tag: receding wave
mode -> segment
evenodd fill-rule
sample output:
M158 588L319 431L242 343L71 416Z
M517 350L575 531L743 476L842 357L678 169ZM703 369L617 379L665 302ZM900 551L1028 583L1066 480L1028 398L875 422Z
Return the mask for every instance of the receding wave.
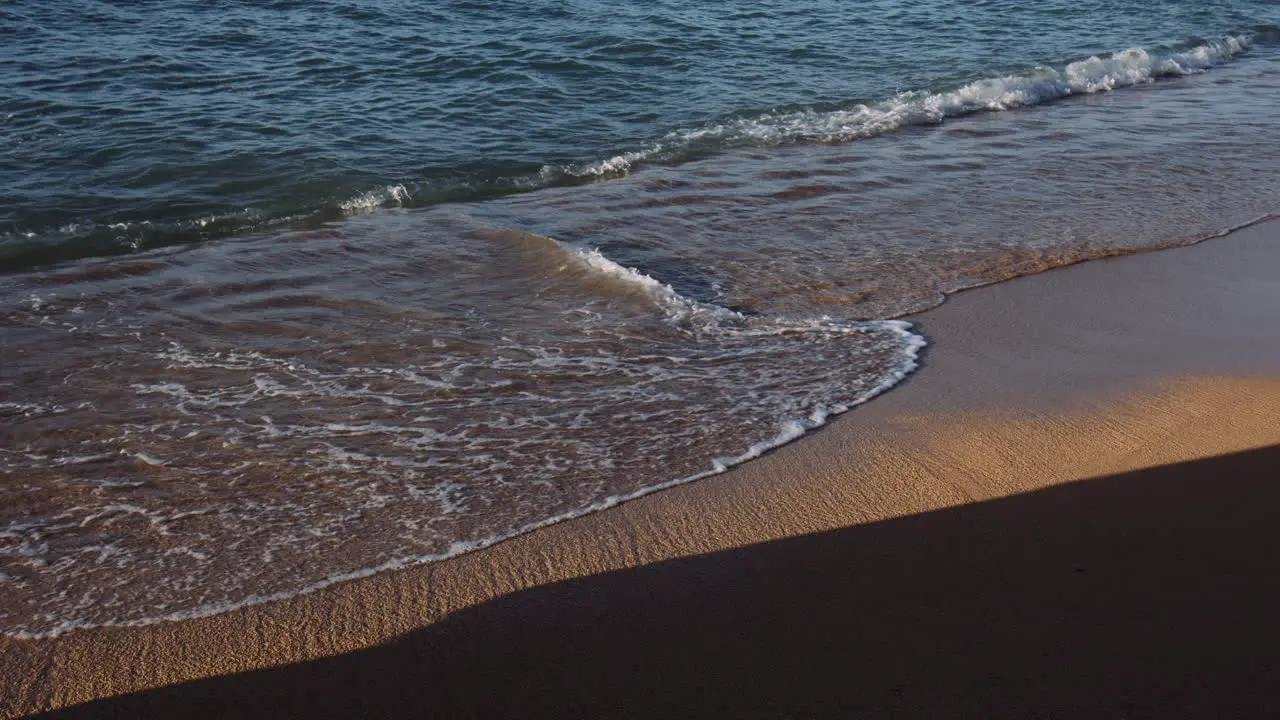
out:
M423 215L351 219L383 237L383 252L348 253L350 239L317 232L304 243L262 241L244 253L195 251L121 275L65 268L51 287L23 277L0 304L0 322L18 329L9 376L15 394L0 405L6 440L0 474L43 488L82 487L73 500L43 513L0 512L0 578L8 589L0 610L0 633L32 639L102 625L129 626L200 616L313 590L341 580L457 555L533 529L719 472L794 439L896 384L915 368L923 341L906 322L779 318L745 314L689 297L656 278L588 249L534 234L451 219L448 207ZM451 242L417 244L394 269L384 251L412 232L439 232ZM219 323L193 325L182 318L212 296ZM373 298L368 276L407 279ZM290 269L301 264L342 271L298 278ZM191 261L214 288L191 283ZM303 318L296 336L283 317ZM408 275L424 261L433 273Z

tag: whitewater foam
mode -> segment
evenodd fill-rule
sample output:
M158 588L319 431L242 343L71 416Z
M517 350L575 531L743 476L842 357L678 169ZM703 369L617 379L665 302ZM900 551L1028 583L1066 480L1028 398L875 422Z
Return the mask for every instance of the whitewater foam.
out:
M1160 78L1195 74L1232 60L1251 46L1250 35L1237 35L1204 42L1183 50L1149 50L1135 47L1111 54L1097 55L1058 66L1042 65L1017 74L976 80L951 91L901 93L885 101L831 110L802 109L797 111L767 112L691 129L676 129L642 150L620 154L598 162L559 167L560 171L572 177L607 177L627 174L640 163L672 161L694 153L741 147L770 147L799 142L847 142L883 135L908 126L937 124L951 118L987 111L999 111L1040 104L1074 95L1102 92L1149 83Z
M370 567L336 574L294 590L265 594L255 594L238 601L207 604L171 613L128 620L97 622L75 620L58 622L44 631L4 630L4 634L20 640L37 640L57 637L72 631L100 627L141 627L161 623L201 618L311 593L340 583L447 559L489 547L502 541L565 521L574 519L661 491L716 475L791 442L824 425L832 418L869 401L893 387L918 367L919 353L927 344L924 338L911 330L911 324L902 320L862 323L862 332L871 327L890 330L905 340L900 363L876 385L849 402L815 409L807 418L784 420L775 435L750 445L745 452L735 456L710 458L708 470L645 487L633 492L608 496L584 507L525 524L510 532L491 535L480 539L452 542L445 552L402 557ZM158 522L146 509L130 505L117 504L103 508L103 512L121 512L145 516L153 523ZM164 551L168 554L180 553L202 561L210 559L205 554L184 546ZM184 513L180 516L194 515L199 513Z
M698 302L682 295L669 285L661 282L642 272L619 264L611 260L595 249L573 249L570 254L582 264L603 275L637 289L663 310L671 321L682 324L711 323L729 319L742 320L744 316L727 308Z
M370 212L385 207L400 207L412 200L412 196L403 184L395 184L381 188L367 191L340 203L339 208L344 215L351 216Z

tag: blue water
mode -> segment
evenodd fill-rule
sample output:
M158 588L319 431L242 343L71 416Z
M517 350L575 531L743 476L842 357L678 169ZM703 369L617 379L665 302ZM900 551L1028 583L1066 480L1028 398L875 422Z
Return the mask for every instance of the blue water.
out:
M0 4L0 633L33 638L88 627L178 620L301 593L349 578L444 558L743 463L877 396L914 371L924 340L905 319L960 290L1091 258L1198 242L1280 211L1280 7L1273 2L754 2L607 4L591 2L120 2L55 0Z
M335 1L136 3L58 0L0 6L0 221L0 268L15 269L77 257L233 234L283 221L325 220L370 207L473 199L578 180L602 160L652 147L673 131L691 131L783 112L828 111L885 100L903 92L942 91L971 82L1135 47L1168 51L1231 35L1276 37L1274 2L863 2L658 2L619 7L616 3ZM652 155L652 162L678 162L762 141L732 134L676 144Z

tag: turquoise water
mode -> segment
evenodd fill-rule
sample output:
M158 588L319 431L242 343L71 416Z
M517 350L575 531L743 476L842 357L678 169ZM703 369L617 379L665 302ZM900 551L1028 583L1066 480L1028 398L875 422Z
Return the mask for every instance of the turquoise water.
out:
M281 597L382 570L440 559L745 462L888 390L915 369L924 341L903 317L943 302L950 292L1091 258L1200 241L1280 210L1280 22L1274 2L1191 3L799 2L677 4L308 2L113 2L0 3L0 470L0 632L30 638L89 626L172 621Z

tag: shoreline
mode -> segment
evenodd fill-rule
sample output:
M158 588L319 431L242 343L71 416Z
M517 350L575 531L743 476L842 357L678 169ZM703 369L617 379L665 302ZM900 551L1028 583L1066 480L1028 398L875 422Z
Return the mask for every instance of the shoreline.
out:
M961 292L913 320L931 341L921 368L892 391L842 416L821 430L723 473L551 526L455 558L344 583L294 598L187 621L139 627L77 630L50 640L0 640L0 714L8 717L189 681L197 682L83 707L85 713L128 715L202 698L205 713L242 712L268 675L288 688L254 709L270 717L305 707L315 715L327 675L375 657L387 676L402 676L406 642L432 672L472 691L537 676L546 688L562 687L530 665L486 676L483 655L512 642L525 662L548 654L541 631L566 632L564 613L543 597L570 597L602 638L621 631L626 619L600 620L601 608L628 607L628 595L652 589L700 609L708 598L752 587L751 600L778 612L784 591L772 597L751 578L729 577L746 551L792 543L1026 498L1108 477L1250 452L1244 475L1276 466L1265 449L1280 444L1280 333L1265 330L1280 325L1280 222L1273 218L1195 245L1092 261ZM476 708L455 690L422 696L419 687L398 700L440 702L439 709L499 715L519 700L550 712L601 714L611 698L637 703L613 675L596 694L547 691L543 709L529 688L476 698ZM837 573L834 558L864 556L862 540L852 547L788 551L769 561ZM760 664L730 674L746 687L769 687ZM444 648L471 658L447 669L421 648ZM677 605L665 615L645 616L651 630L686 623ZM673 590L692 565L711 585ZM618 662L603 644L581 653L612 669ZM584 601L573 588L603 581L599 605ZM688 641L695 657L726 638ZM823 658L813 638L792 650ZM474 643L457 640L458 628L480 633ZM882 592L852 580L842 591ZM530 620L528 628L503 625L507 616ZM395 707L394 687L375 696ZM895 708L881 688L880 707ZM763 635L758 645L780 649ZM1248 547L1230 550L1251 558Z

